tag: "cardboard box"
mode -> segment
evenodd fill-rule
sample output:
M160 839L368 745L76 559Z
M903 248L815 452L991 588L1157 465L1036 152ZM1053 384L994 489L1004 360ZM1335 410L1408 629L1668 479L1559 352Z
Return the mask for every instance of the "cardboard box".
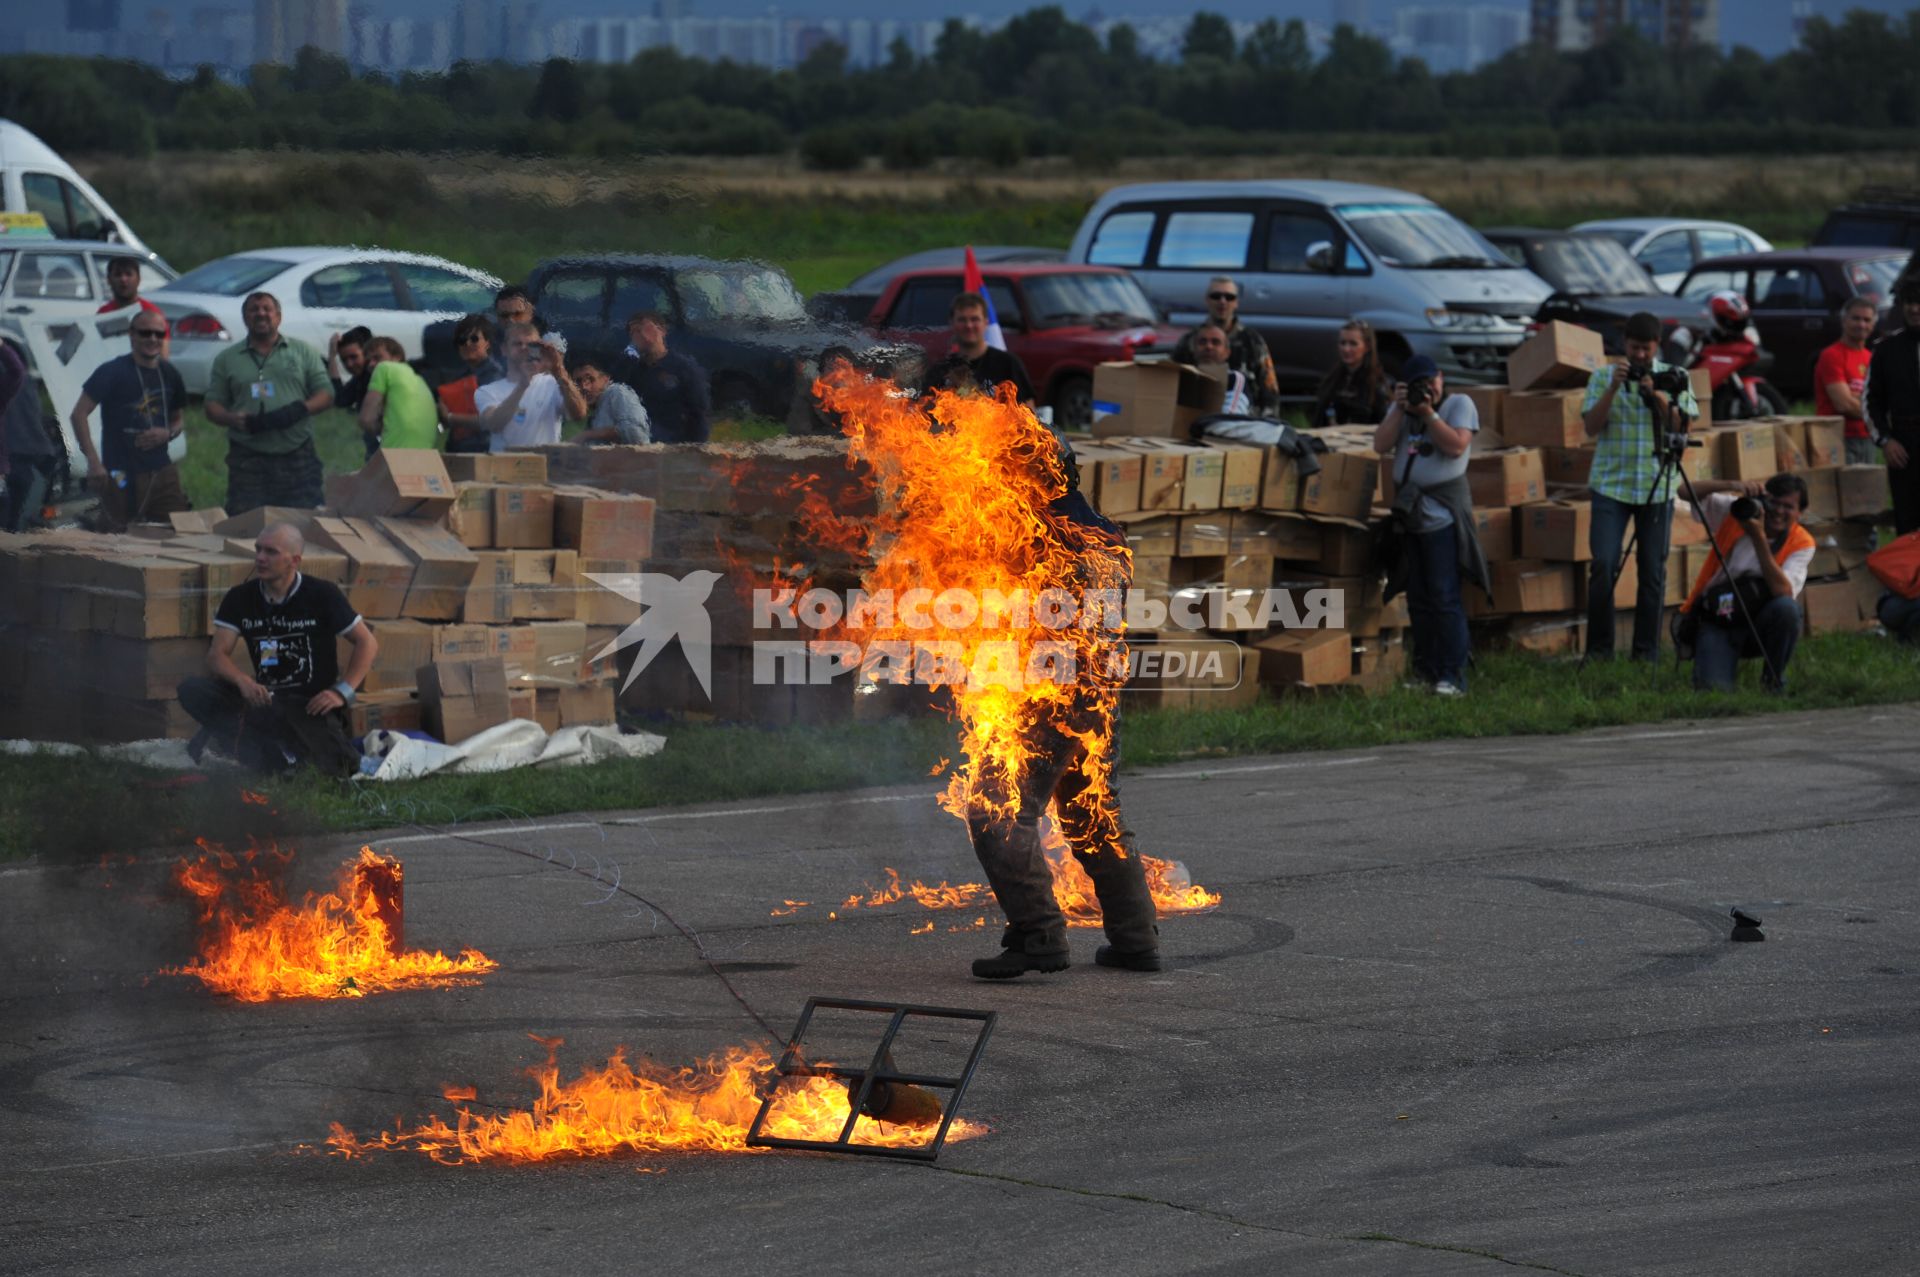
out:
M1141 510L1141 486L1144 460L1139 454L1122 449L1079 444L1075 450L1083 465L1090 465L1094 482L1084 489L1097 510L1108 515L1123 515Z
M230 517L215 524L210 530L223 537L244 539L248 544L250 554L252 542L264 528L280 523L290 524L306 533L315 517L315 512L311 509L273 506L262 506Z
M1808 579L1800 597L1806 634L1855 632L1867 627L1861 617L1855 587L1845 578L1820 580Z
M1513 509L1503 507L1475 508L1474 513L1476 533L1483 555L1490 564L1507 561L1517 557L1517 539L1515 533Z
M589 577L606 577L629 576L640 573L644 564L639 560L603 559L589 559L582 557L577 566L576 619L592 625L626 626L639 618L639 604Z
M424 705L409 691L390 691L386 692L361 693L349 709L352 736L358 737L380 730L399 732L424 731Z
M1170 556L1179 552L1181 517L1172 515L1154 515L1124 520L1121 526L1126 536L1128 547L1135 555Z
M1593 373L1608 364L1602 339L1597 331L1560 321L1551 321L1512 352L1507 361L1508 387L1513 392L1584 387ZM1510 425L1502 430L1511 435ZM1510 401L1507 407L1510 416L1512 405Z
M1713 433L1716 473L1719 478L1733 480L1764 480L1776 472L1775 430L1771 424L1756 423L1733 426L1716 427Z
M572 685L583 681L586 673L587 625L579 621L539 622L523 627L532 634L533 656L520 671L519 682L546 685Z
M1704 430L1712 425L1712 389L1710 372L1704 368L1691 369L1688 374L1691 391L1696 403L1696 414L1692 428L1696 431Z
M563 727L581 725L612 725L616 719L615 688L611 682L588 682L557 690L559 724Z
M453 481L486 484L541 485L548 483L548 468L546 455L535 452L504 452L473 454L444 454L443 463Z
M439 452L431 449L404 449L380 448L357 473L345 477L338 489L329 488L329 503L338 514L350 517L405 517L437 521L444 519L454 502L455 489Z
M1589 502L1553 501L1522 506L1515 510L1515 518L1519 531L1519 553L1522 558L1561 562L1588 562L1591 558L1589 541L1592 508Z
M577 607L578 554L571 550L514 550L512 554L512 613L515 620L550 620L574 618Z
M434 638L438 628L416 620L398 619L383 619L369 624L378 645L374 663L360 690L367 692L398 691L411 692L417 685L418 669L434 660ZM345 668L346 643L341 640L341 668Z
M317 543L344 556L347 570L339 583L356 609L366 618L391 618L401 616L414 570L413 561L381 532L371 520L316 516L307 535L310 544Z
M1172 451L1138 447L1150 441L1128 439L1117 444L1141 455L1142 467L1140 506L1141 511L1174 511L1182 508L1186 464L1184 456Z
M1565 563L1548 563L1527 558L1491 565L1493 601L1489 606L1484 592L1474 589L1464 589L1469 615L1568 612L1575 609L1575 566Z
M1451 391L1466 395L1476 406L1479 429L1475 436L1475 446L1487 449L1505 447L1505 405L1510 393L1508 386L1468 386Z
M454 503L447 516L447 529L469 549L487 549L493 545L493 531L494 485L456 482Z
M1332 576L1362 576L1376 570L1372 530L1367 523L1356 520L1323 519L1317 520L1320 530L1320 551L1315 561L1318 570Z
M431 652L429 659L433 661L448 661L462 659L475 659L496 654L490 627L478 624L451 624L430 627Z
M1181 509L1199 511L1221 510L1223 503L1226 454L1216 449L1193 445L1174 445L1181 448L1186 457L1186 470L1182 492Z
M1189 428L1194 419L1219 412L1224 396L1224 385L1189 365L1164 361L1148 363L1103 362L1094 369L1092 433L1097 437L1144 436L1185 440L1190 437Z
M1275 578L1275 559L1270 555L1261 554L1229 553L1226 557L1221 583L1230 591L1242 590L1260 592L1271 587Z
M1809 468L1822 468L1839 467L1845 465L1845 420L1837 417L1816 417L1804 419L1802 434L1804 441L1802 446Z
M1472 502L1477 507L1516 506L1545 499L1546 494L1543 458L1539 450L1530 448L1511 448L1487 453L1476 453L1470 456L1467 470Z
M1577 448L1587 441L1581 407L1584 389L1541 391L1511 394L1506 400L1504 438L1509 446L1534 447Z
M1256 512L1233 512L1229 522L1229 554L1263 554L1272 557L1283 557L1281 546L1296 543L1291 531L1296 528L1306 528L1313 544L1311 552L1296 556L1310 561L1317 556L1319 535L1317 527L1303 519Z
M506 549L549 549L554 547L555 494L552 489L543 486L499 485L494 488L493 539L495 547Z
M1776 473L1809 469L1805 454L1805 422L1795 419L1773 422Z
M513 551L480 551L475 553L476 571L463 598L459 620L464 622L486 624L506 624L513 620Z
M1368 516L1376 489L1378 461L1374 455L1348 452L1328 452L1319 455L1320 472L1306 477L1300 488L1300 510L1309 513L1364 520Z
M1843 518L1876 519L1891 508L1891 496L1887 469L1877 465L1849 465L1834 471L1837 477L1840 514Z
M510 685L508 689L509 714L512 720L537 721L538 698L536 689L530 686L522 687Z
M1588 484L1595 451L1590 447L1567 448L1563 447L1548 447L1541 450L1544 477L1549 487L1562 486L1584 487Z
M425 664L417 673L425 729L446 743L456 744L488 728L509 720L509 709L504 663L496 658Z
M1581 650L1585 631L1584 616L1577 614L1513 618L1505 622L1499 637L1503 645L1513 650L1542 656L1565 655Z
M203 509L172 513L168 516L170 525L174 532L186 534L199 533L213 533L219 525L225 523L229 517L224 509L217 506Z
M644 496L577 488L556 488L554 494L552 545L576 550L583 559L611 559L644 560L652 556L656 503Z
M466 594L478 568L478 558L444 527L414 520L383 518L374 521L384 535L413 563L413 573L400 614L407 617L436 620L459 620Z
M1258 508L1269 511L1283 512L1299 509L1302 487L1298 459L1291 454L1276 448L1270 448L1265 451Z
M1241 444L1209 441L1207 445L1223 455L1223 469L1221 507L1228 509L1251 509L1261 504L1263 470L1267 449Z
M1230 548L1230 515L1223 511L1206 514L1190 514L1178 518L1178 533L1175 553L1182 556L1226 555Z
M1166 439L1130 438L1115 441L1114 446L1139 453L1144 457L1141 503L1143 510L1210 510L1220 508L1224 474L1224 454L1217 450Z
M586 630L586 638L583 650L583 664L587 679L591 681L617 679L621 672L619 666L619 651L607 651L617 640L623 627L589 625Z
M1260 654L1257 676L1265 683L1316 686L1336 685L1347 681L1352 672L1351 638L1345 631L1290 631L1258 638L1252 645Z
M1794 472L1808 485L1808 502L1802 517L1802 522L1809 523L1836 520L1842 517L1839 481L1841 470L1837 468L1823 468L1816 470L1803 469Z
M1133 558L1132 588L1152 597L1163 597L1171 593L1172 586L1174 555L1145 555L1135 554Z
M165 638L207 635L204 566L160 556L117 555L107 558L69 560L69 586L85 591L90 600L85 628L130 638ZM55 586L55 581L43 576L43 586Z

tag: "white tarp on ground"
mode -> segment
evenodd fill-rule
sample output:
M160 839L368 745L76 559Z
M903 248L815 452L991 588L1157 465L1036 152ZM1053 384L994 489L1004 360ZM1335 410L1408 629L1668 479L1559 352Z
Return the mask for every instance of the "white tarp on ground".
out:
M437 773L470 774L504 771L526 766L551 767L580 765L618 758L644 758L662 751L666 738L643 732L623 735L611 726L574 726L549 734L531 720L513 720L477 734L453 747L383 732L371 733L367 743L377 769L363 775L375 780L413 779ZM195 767L182 740L153 740L97 748L100 756L167 770L191 770ZM42 750L63 755L79 755L90 751L75 744L9 740L0 742L0 752L20 754Z

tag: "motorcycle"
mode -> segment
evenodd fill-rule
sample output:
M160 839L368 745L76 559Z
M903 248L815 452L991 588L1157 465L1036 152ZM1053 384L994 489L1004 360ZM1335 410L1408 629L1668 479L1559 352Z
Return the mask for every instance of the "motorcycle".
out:
M1708 308L1714 322L1713 330L1687 358L1687 368L1707 370L1711 393L1711 415L1715 422L1784 415L1789 411L1785 397L1766 378L1774 357L1760 346L1757 331L1750 325L1750 312L1743 298L1728 291L1711 297Z

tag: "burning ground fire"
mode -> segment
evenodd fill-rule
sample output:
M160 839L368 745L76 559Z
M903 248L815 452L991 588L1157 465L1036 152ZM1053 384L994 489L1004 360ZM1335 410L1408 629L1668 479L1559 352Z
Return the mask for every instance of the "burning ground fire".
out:
M297 906L287 902L283 878L292 856L273 847L234 854L203 841L201 858L180 861L173 878L192 898L198 907L199 951L195 961L160 974L193 976L211 989L249 1003L292 998L358 997L403 988L472 984L499 964L469 948L453 959L440 952L406 951L403 945L403 869L400 862L363 847L357 859L342 867L335 893L307 894Z
M546 1062L527 1071L539 1089L530 1109L496 1113L474 1112L475 1087L449 1087L444 1094L456 1107L453 1125L437 1114L418 1124L363 1139L336 1123L327 1142L331 1153L351 1159L383 1150L412 1151L446 1164L477 1162L527 1163L563 1158L674 1150L762 1152L744 1143L765 1091L776 1079L774 1057L756 1047L737 1047L682 1067L629 1061L622 1047L600 1068L588 1066L573 1080L561 1082L556 1054L564 1039L528 1035L548 1049ZM764 1132L783 1139L837 1140L851 1109L845 1084L828 1078L797 1078L781 1085ZM861 1117L852 1143L888 1147L918 1147L930 1141L931 1129L889 1124ZM956 1118L947 1139L972 1139L987 1132L985 1125Z

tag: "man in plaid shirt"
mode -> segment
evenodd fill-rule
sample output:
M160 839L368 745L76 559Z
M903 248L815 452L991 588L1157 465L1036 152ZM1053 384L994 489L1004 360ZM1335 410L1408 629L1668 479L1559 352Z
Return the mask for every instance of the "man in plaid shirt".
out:
M1645 399L1652 397L1663 419L1676 407L1690 420L1698 410L1691 391L1683 391L1674 402L1653 387L1651 374L1629 386L1628 366L1646 367L1656 374L1670 367L1657 358L1663 329L1658 317L1644 311L1630 316L1624 330L1626 361L1592 374L1583 401L1584 430L1597 441L1589 482L1592 492L1586 659L1611 661L1615 648L1614 589L1629 519L1636 530L1638 581L1632 651L1634 659L1657 660L1675 476L1671 470L1662 475L1655 446L1665 427Z

